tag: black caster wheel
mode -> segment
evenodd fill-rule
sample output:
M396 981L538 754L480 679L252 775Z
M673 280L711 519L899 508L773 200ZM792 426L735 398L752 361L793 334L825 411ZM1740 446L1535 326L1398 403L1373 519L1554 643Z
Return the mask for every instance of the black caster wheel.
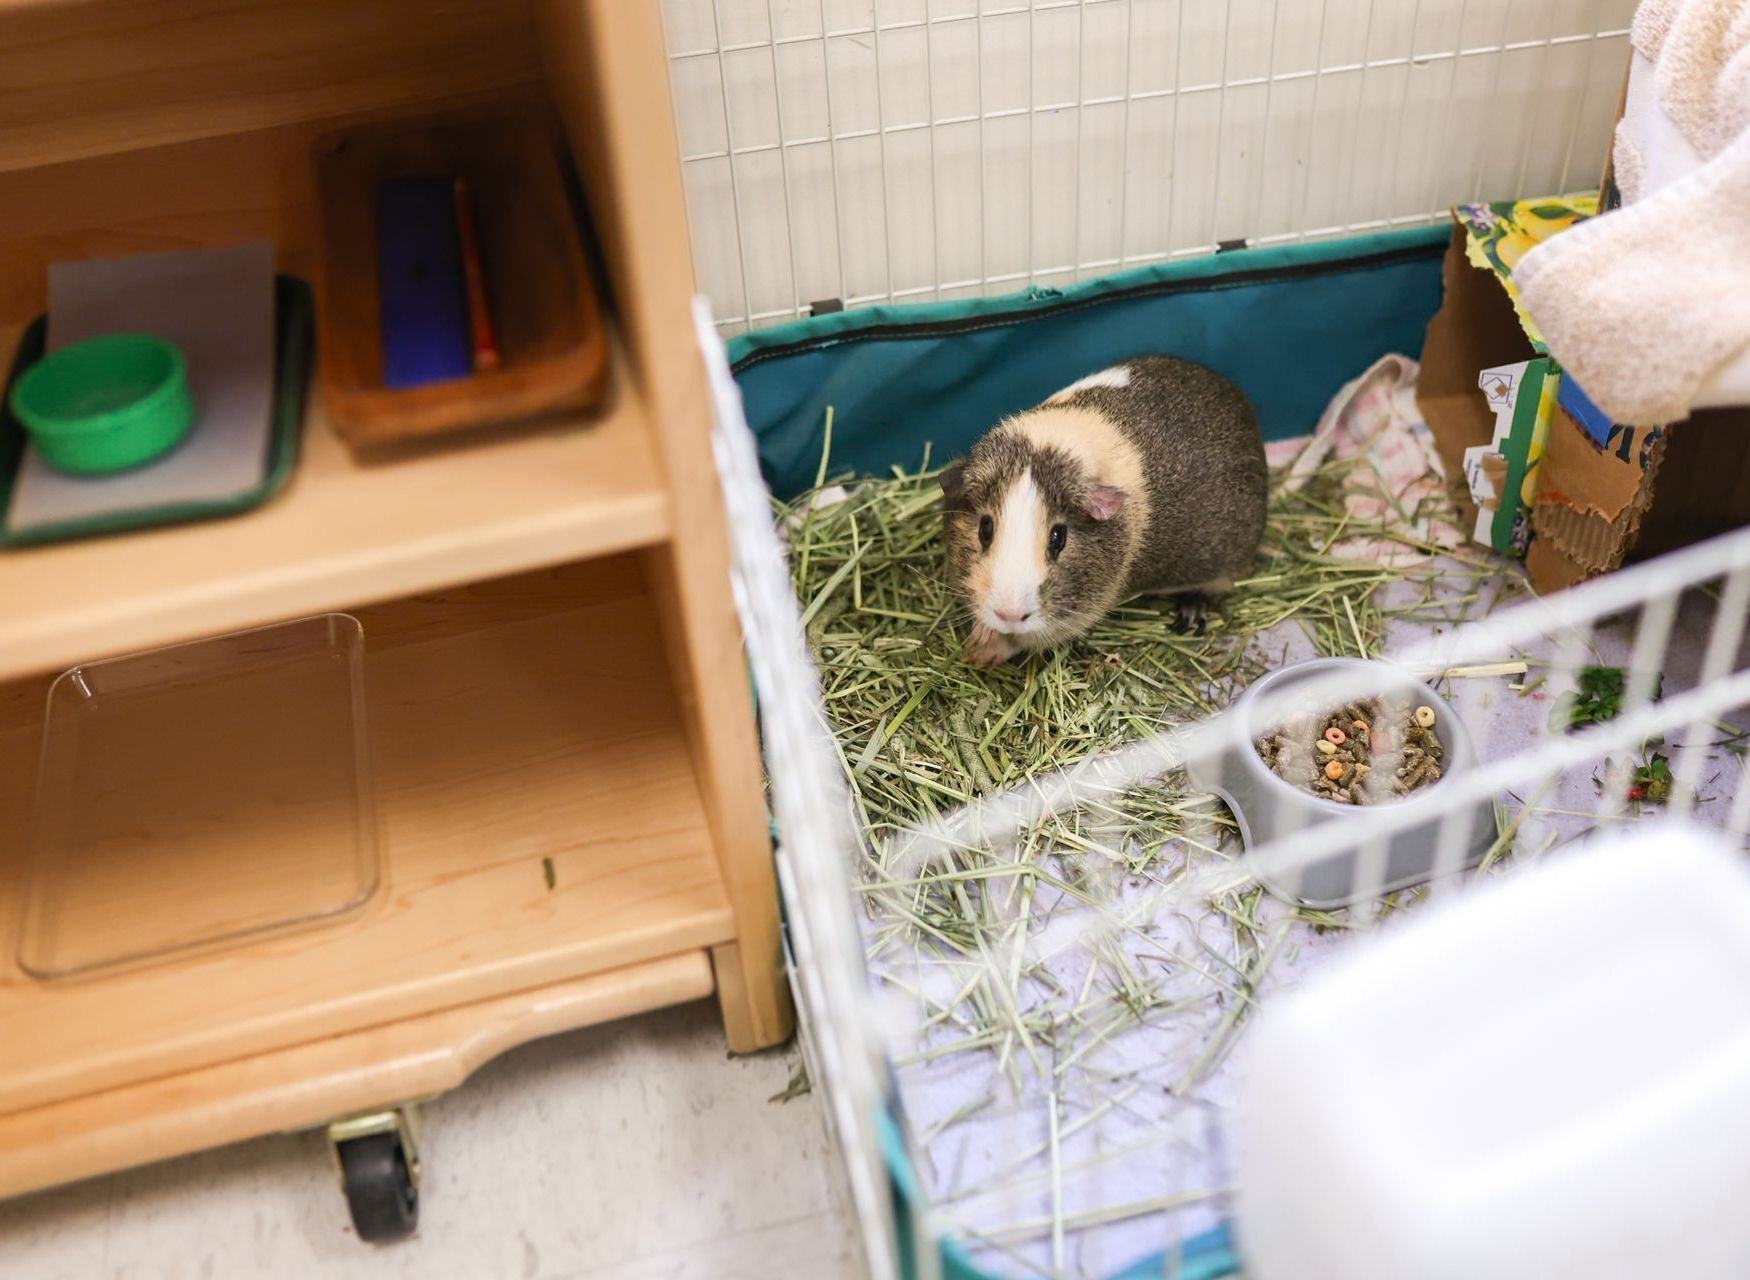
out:
M419 1203L416 1176L400 1131L391 1130L343 1140L335 1144L344 1190L354 1227L360 1240L379 1245L411 1237L417 1229Z

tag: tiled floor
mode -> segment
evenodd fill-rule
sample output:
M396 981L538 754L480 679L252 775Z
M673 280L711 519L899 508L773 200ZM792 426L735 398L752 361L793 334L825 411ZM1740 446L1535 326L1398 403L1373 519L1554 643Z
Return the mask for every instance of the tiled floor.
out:
M420 1235L411 1242L376 1250L355 1240L319 1134L275 1137L0 1204L0 1277L34 1280L253 1280L260 1277L335 1280L789 1280L837 1280L855 1276L851 1240L834 1202L819 1116L813 1098L771 1104L790 1077L795 1050L727 1060L714 1007L702 1003L523 1046L484 1069L467 1086L425 1108L422 1150L426 1163Z

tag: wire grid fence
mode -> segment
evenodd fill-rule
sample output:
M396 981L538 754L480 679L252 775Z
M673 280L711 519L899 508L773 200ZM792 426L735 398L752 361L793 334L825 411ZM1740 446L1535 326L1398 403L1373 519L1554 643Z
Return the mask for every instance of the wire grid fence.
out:
M1254 832L1275 816L1278 833L1236 856L1215 853L1224 823L1217 813L1172 832L1181 851L1138 878L1134 845L1092 837L1139 788L1172 787L1181 768L1209 776L1266 730L1314 708L1339 708L1379 693L1379 675L1353 670L1326 674L1263 700L1243 726L1232 712L1157 735L966 806L904 836L882 872L891 888L915 897L923 884L977 869L993 925L975 946L1006 943L985 962L971 948L906 945L873 952L882 983L925 994L920 1003L875 998L859 1014L898 1063L932 1056L970 1024L960 1017L977 999L1006 1001L1019 1010L1014 1044L1034 1013L1045 1061L1037 1069L990 1073L993 1131L1020 1133L990 1164L1014 1180L994 1190L942 1169L991 1136L946 1141L962 1117L918 1116L915 1159L938 1170L916 1227L981 1245L994 1274L1105 1276L1136 1258L1143 1240L1166 1252L1166 1275L1187 1208L1198 1207L1204 1224L1233 1215L1230 1157L1221 1152L1234 1099L1220 1069L1254 1015L1328 956L1399 910L1460 891L1492 874L1511 875L1593 833L1660 811L1726 830L1741 848L1750 820L1743 751L1750 736L1750 653L1744 642L1750 595L1750 532L1737 533L1546 600L1533 600L1396 650L1392 661L1433 679L1523 662L1549 697L1583 688L1589 669L1624 673L1606 718L1578 728L1546 713L1551 705L1450 694L1483 744L1480 762L1404 803L1382 805L1308 829L1300 808L1262 802L1251 814ZM1171 1025L1151 1027L1134 990L1096 1004L1095 1031L1063 1041L1064 1006L1086 1001L1093 983L1064 982L1084 970L1060 961L1081 951L1110 965L1115 940L1126 956L1160 961L1180 974L1142 995ZM1348 912L1297 916L1252 895L1334 859L1349 863L1355 904ZM1046 860L1093 852L1117 870L1051 920L1034 892L998 894L999 885L1044 882ZM1399 837L1428 833L1433 875L1411 894L1389 895ZM1141 1219L1116 1250L1094 1236ZM901 1097L934 1106L929 1087L908 1087L901 1069ZM1013 976L1037 969L1046 980L1030 989ZM980 1047L992 1059L1010 1052L995 1040ZM1118 1107L1133 1113L1115 1123L1100 1118ZM1086 1129L1075 1147L1061 1134Z
M793 990L799 1005L799 1038L810 1080L824 1100L823 1115L841 1158L842 1188L859 1224L869 1280L895 1277L897 1252L876 1118L886 1101L881 1044L859 1025L834 1019L828 1011L858 1008L867 1000L867 979L855 936L849 875L857 844L842 776L823 737L825 722L815 677L751 434L742 415L740 397L706 303L695 304L695 326L710 379L715 413L712 443L731 531L732 584L761 713L761 732L767 771L774 780L770 801L781 834L776 846Z
M726 334L805 316L821 300L852 305L959 298L1064 284L1142 264L1204 254L1236 241L1264 245L1428 223L1457 201L1591 189L1601 174L1623 74L1631 0L764 0L662 0L698 280Z
M1209 1115L1231 1107L1232 1097L1203 1096L1256 1010L1301 976L1283 955L1342 946L1402 908L1526 866L1589 835L1656 811L1691 817L1745 839L1750 823L1744 747L1750 742L1750 530L1723 537L1545 599L1528 599L1447 631L1437 628L1391 650L1392 662L1440 684L1478 741L1479 761L1403 803L1382 805L1307 833L1290 810L1278 834L1241 852L1218 811L1172 831L1182 855L1156 858L1147 873L1118 841L1102 842L1101 825L1139 787L1180 786L1186 766L1211 772L1266 725L1380 692L1366 676L1338 672L1279 695L1236 733L1233 713L1171 729L965 805L896 837L872 898L869 849L852 819L844 766L831 739L757 459L707 310L698 320L719 393L717 447L731 514L738 593L758 685L812 1077L825 1098L875 1277L900 1274L878 1115L897 1099L910 1114L910 1158L925 1192L900 1204L911 1241L984 1242L994 1273L1110 1276L1137 1252L1100 1255L1093 1236L1130 1224L1165 1251L1168 1276L1188 1206L1215 1222L1232 1214L1231 1186L1217 1177L1185 1190L1210 1161L1187 1135L1183 1102ZM943 1183L931 1143L954 1137L961 1115L916 1115L907 1074L968 1026L962 1015L976 1002L1007 1003L1024 1019L1095 987L1045 972L1064 954L1108 955L1113 939L1142 939L1195 985L1154 990L1128 1020L1121 991L1093 1043L1058 1044L1031 1070L1022 1047L987 1044L982 1059L1010 1063L979 1086L997 1103L981 1120L1007 1136L1006 1168L1035 1164L996 1196ZM971 870L989 916L988 931L969 945L945 948L913 933L872 961L868 920L851 906L897 892L906 911L931 881ZM1351 862L1356 906L1307 919L1253 892L1334 858ZM1060 919L1033 890L1067 841L1123 869L1078 896ZM1397 838L1412 830L1433 833L1433 877L1410 895L1385 895ZM1563 718L1553 712L1598 667L1624 673L1607 715ZM939 1275L939 1254L923 1248L908 1275ZM1230 977L1202 991L1194 978L1214 963ZM1522 670L1510 694L1498 678L1501 664ZM1229 927L1233 903L1248 903L1245 927ZM1222 915L1218 933L1181 927ZM1014 974L1043 974L1043 985L1018 986Z

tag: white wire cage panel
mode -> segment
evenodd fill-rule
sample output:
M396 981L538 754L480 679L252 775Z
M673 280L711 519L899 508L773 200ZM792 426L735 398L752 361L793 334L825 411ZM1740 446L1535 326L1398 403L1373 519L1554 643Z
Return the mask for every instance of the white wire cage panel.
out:
M867 1280L890 1280L898 1274L888 1177L875 1125L884 1100L882 1050L859 1021L834 1018L829 1011L861 1007L867 998L867 981L853 921L850 871L857 845L846 788L826 735L818 681L803 638L800 607L795 598L753 441L707 302L696 301L694 319L711 386L715 412L712 443L731 529L732 585L746 640L750 671L760 703L762 743L779 833L775 853L784 902L792 987L799 1006L798 1035L810 1081L823 1098L822 1115L840 1158L838 1183L856 1217Z
M696 268L726 334L807 315L813 302L836 299L847 305L945 299L1057 286L1139 264L1202 254L1234 241L1266 244L1427 223L1456 201L1591 189L1601 173L1623 76L1633 0L662 0Z
M1750 818L1745 743L1750 740L1750 530L1741 531L1542 600L1532 599L1392 649L1390 662L1438 684L1477 742L1479 756L1407 801L1307 828L1297 806L1260 794L1248 808L1255 838L1236 853L1222 810L1183 822L1165 859L1139 874L1137 830L1123 821L1128 796L1177 785L1186 767L1216 777L1229 753L1310 712L1364 702L1382 689L1377 669L1332 670L1206 720L1183 724L943 813L936 822L893 833L863 901L922 920L931 888L972 873L987 927L932 945L923 926L887 939L878 928L865 937L875 998L827 1010L828 1036L879 1038L895 1065L897 1094L914 1113L907 1128L925 1195L910 1206L913 1239L958 1238L991 1274L1110 1277L1149 1248L1165 1251L1168 1276L1191 1213L1203 1224L1234 1219L1232 1079L1223 1064L1242 1055L1254 1017L1376 927L1395 927L1438 900L1527 869L1598 835L1654 815L1689 818L1744 846ZM1334 857L1347 861L1354 905L1339 913L1294 911L1262 892ZM1567 726L1545 714L1600 668L1621 674L1620 702L1597 723ZM956 1052L957 1037L994 1068L958 1090L979 1106L948 1111L930 1060ZM1491 666L1523 669L1522 692L1547 687L1547 706L1487 688ZM1397 843L1420 831L1430 860L1405 892ZM1042 867L1079 868L1075 890L1049 902ZM1503 1013L1495 1043L1512 1044L1512 1016ZM1541 1017L1575 1016L1572 1009L1548 1004ZM1623 1110L1597 1123L1633 1127Z
M1510 569L1490 577L1503 593L1476 617L1477 579L1458 576L1439 592L1456 613L1422 609L1372 654L1432 683L1474 740L1477 757L1407 803L1378 805L1365 821L1320 823L1313 839L1281 797L1249 811L1254 823L1280 809L1275 830L1242 849L1227 813L1181 771L1214 771L1274 725L1381 693L1377 671L1329 675L1258 702L1256 719L1239 709L1181 724L940 812L932 823L866 831L857 825L847 784L856 768L825 727L822 693L754 447L708 313L699 323L718 398L717 453L729 511L741 613L758 688L801 1011L813 1078L825 1101L873 1276L939 1274L939 1255L925 1247L906 1273L894 1253L900 1238L978 1245L993 1274L1109 1276L1150 1249L1168 1251L1195 1234L1187 1214L1215 1223L1235 1214L1225 1148L1234 1112L1226 1061L1242 1054L1252 1017L1356 938L1439 899L1569 852L1576 842L1656 813L1690 817L1746 842L1750 813L1750 529L1698 545L1547 598L1520 598ZM1262 891L1333 857L1349 860L1353 908L1302 912ZM921 1193L897 1205L888 1194L881 1117L891 1101ZM1594 671L1617 673L1616 704L1591 724L1562 710ZM1399 893L1394 841L1413 830L1431 834L1432 861ZM965 893L952 926L910 927L947 894ZM1127 813L1130 797L1183 796L1176 809ZM1312 657L1310 634L1291 656Z

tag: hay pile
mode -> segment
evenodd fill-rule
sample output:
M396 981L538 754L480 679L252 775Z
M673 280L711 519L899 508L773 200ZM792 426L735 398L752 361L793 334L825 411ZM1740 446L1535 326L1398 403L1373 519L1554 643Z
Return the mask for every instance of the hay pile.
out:
M780 510L791 537L793 574L830 718L867 828L873 838L1087 755L1222 709L1252 678L1297 649L1301 656L1375 656L1393 623L1440 624L1462 620L1490 595L1499 567L1479 557L1440 556L1406 568L1335 558L1327 547L1363 534L1418 547L1398 531L1409 519L1362 528L1343 511L1342 487L1361 464L1343 460L1326 463L1303 488L1289 492L1280 483L1288 468L1274 472L1269 527L1254 573L1212 612L1205 635L1175 635L1176 606L1171 599L1143 597L1125 603L1080 642L986 672L967 666L959 656L967 626L943 572L938 487L931 469L860 483L848 492L827 483Z

